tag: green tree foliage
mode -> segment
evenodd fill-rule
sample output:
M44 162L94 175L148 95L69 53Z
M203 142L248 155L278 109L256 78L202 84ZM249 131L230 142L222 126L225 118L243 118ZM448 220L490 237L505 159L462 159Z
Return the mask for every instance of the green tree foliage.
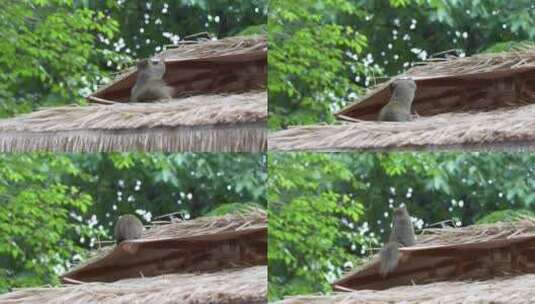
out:
M175 44L189 36L204 32L208 35L200 35L201 38L213 37L220 38L237 35L242 31L246 34L258 33L258 27L266 24L267 0L232 1L228 0L183 0L179 1L157 0L144 1L120 1L116 3L108 1L91 1L89 7L96 11L103 11L107 15L118 22L120 33L117 38L105 44L119 52L124 52L136 58L142 58L151 56L156 52L161 51L163 46ZM188 39L197 39L193 37Z
M273 300L289 294L299 294L330 290L329 281L341 274L343 264L347 261L352 261L356 258L351 255L348 249L363 243L367 240L352 230L354 222L359 222L363 209L360 202L351 198L347 193L336 192L339 183L352 185L358 188L364 186L352 178L352 174L342 161L320 154L293 154L272 154L269 158L269 179L268 183L269 219L268 257L269 265L269 298Z
M386 76L394 76L409 68L413 63L427 59L432 56L443 57L445 51L449 54L462 56L476 54L497 43L531 39L535 39L533 4L529 1L514 1L506 2L497 0L477 1L459 1L455 0L439 1L403 1L373 0L360 0L355 2L367 12L366 18L356 19L354 26L360 29L361 33L369 39L368 47L363 51L370 56L365 61L370 65L377 65ZM362 77L360 84L366 86L374 84L375 80Z
M359 264L360 258L376 253L390 232L392 208L404 204L408 206L418 232L425 227L445 225L463 226L478 223L489 223L501 220L508 221L530 215L535 211L535 156L528 153L420 153L387 153L329 154L307 153L275 154L269 155L268 199L270 203L269 271L270 299L278 299L287 295L330 291L329 283L339 276L348 264Z
M162 215L179 212L186 220L205 215L222 214L244 209L250 206L266 208L265 187L266 180L265 157L259 154L242 155L236 154L149 154L125 153L121 154L40 154L0 155L0 241L0 293L15 287L24 287L58 283L58 276L74 262L85 257L89 249L100 246L99 241L113 240L112 228L119 215L126 213L136 213L145 224Z
M125 154L76 154L71 156L85 173L83 177L76 176L64 181L70 185L74 185L93 194L96 204L91 211L105 223L106 228L111 227L109 223L114 222L115 214L132 213L138 210L149 210L154 216L180 211L192 218L202 215L222 204L241 202L254 202L263 206L267 206L265 195L265 182L267 174L264 157L260 154L245 155L235 154L157 154L129 153Z
M271 1L269 23L270 52L269 57L270 127L275 129L291 125L325 122L330 123L334 121L332 113L361 96L365 89L403 72L416 63L432 57L443 57L445 52L451 55L466 56L482 52L498 43L508 43L512 41L535 41L535 6L530 0L512 1L488 0L469 1L447 0L357 0L335 1ZM344 42L346 38L352 41L351 45Z
M48 282L54 284L59 283L55 270L60 271L62 267L73 255L82 253L83 249L80 245L78 239L97 234L88 232L87 226L72 220L69 214L74 212L83 213L87 212L92 200L90 195L82 192L74 186L64 185L58 178L50 178L51 173L59 174L79 175L80 171L67 157L56 157L49 154L15 155L0 155L0 292L5 292L8 287L16 287L38 285Z
M331 104L336 103L338 98L357 88L349 76L355 70L361 70L361 66L350 62L352 57L361 52L366 43L366 38L351 27L338 21L343 16L356 19L360 12L349 0L309 1L305 0L289 1L275 0L270 2L269 27L268 35L270 48L268 55L268 70L269 76L268 83L270 98L270 127L278 128L282 126L300 123L311 123L319 119L331 122L333 118L329 115Z
M29 1L16 1L2 0L1 4L0 21L0 67L3 72L0 75L0 118L34 110L40 106L46 106L69 103L81 103L84 91L92 90L104 72L99 65L107 60L117 60L117 54L94 46L96 34L111 40L118 28L118 24L101 13L82 8L77 8L72 1L49 0Z

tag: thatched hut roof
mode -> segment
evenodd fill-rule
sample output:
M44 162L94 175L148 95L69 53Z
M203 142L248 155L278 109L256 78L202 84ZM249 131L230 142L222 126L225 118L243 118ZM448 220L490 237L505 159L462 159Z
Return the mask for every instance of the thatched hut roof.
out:
M426 229L418 236L417 245L400 249L401 257L400 262L396 270L383 278L379 273L379 264L377 258L372 258L370 262L344 276L332 284L335 289L342 290L385 289L401 285L421 284L440 281L485 280L500 276L535 272L535 219L525 219L517 222L470 226L461 228Z
M419 304L439 304L450 303L479 304L503 303L512 304L525 304L535 302L535 273L515 276L504 277L483 281L441 282L422 285L401 286L379 291L373 290L361 290L354 292L334 293L329 295L305 296L292 297L276 303L281 304L380 304L388 303Z
M95 253L92 258L63 275L62 279L66 282L79 281L87 282L92 281L100 281L109 282L125 278L154 276L163 274L183 272L211 271L240 266L263 265L267 264L267 220L265 211L258 209L253 209L248 212L216 217L205 217L183 222L160 225L156 225L145 231L141 239L122 242L119 246L105 247Z
M0 121L0 152L26 152L30 151L79 152L141 151L146 152L263 152L266 148L267 94L265 90L267 75L267 45L265 36L234 37L213 41L183 42L175 48L170 48L154 57L165 58L166 72L163 80L176 91L173 100L153 103L128 103L131 89L137 78L135 66L125 70L115 79L86 98L93 104L85 107L69 106L45 109L26 115Z
M336 114L338 118L347 122L335 125L318 125L294 127L271 134L268 139L269 149L275 151L289 151L300 150L325 151L414 149L470 149L493 148L499 149L533 147L535 142L534 122L532 118L535 113L535 49L520 52L478 55L472 57L430 61L411 69L399 77L413 77L418 86L412 110L421 116L410 122L381 122L375 121L380 110L390 99L390 81L379 85L361 100L348 106Z
M437 150L452 149L475 150L484 149L501 150L531 148L535 147L535 103L521 107L508 109L499 109L487 112L453 113L446 113L428 117L423 117L410 122L388 122L358 121L334 125L320 125L293 127L273 133L268 136L268 147L270 151L342 151L361 150L386 151L394 149L399 150Z
M267 94L264 90L238 94L199 95L183 98L177 98L168 102L146 103L119 103L108 105L68 106L46 109L18 117L0 121L0 152L20 152L44 150L58 152L108 152L112 151L179 152L185 151L206 152L262 152L266 147Z
M50 304L55 303L84 304L116 304L131 303L190 304L210 303L215 304L262 304L267 302L267 266L246 267L248 268L230 269L208 273L171 274L148 278L125 279L112 283L89 283L65 286L58 288L33 288L21 289L0 296L0 303L11 304Z
M183 42L175 48L170 48L157 55L153 59L164 58L166 67L164 78L167 84L175 88L180 96L184 95L244 91L248 91L261 88L265 89L267 77L267 44L265 36L249 36L245 37L231 37L219 40L205 40L193 42ZM136 68L132 67L123 71L111 82L101 88L87 98L96 102L100 99L116 101L128 101L131 89L136 81Z
M430 60L410 69L404 74L397 77L411 77L417 84L417 90L412 109L422 116L430 116L442 113L453 112L486 111L515 105L519 106L528 103L535 103L535 49L525 49L527 50L506 53L490 54L484 54L461 58L453 57ZM391 94L389 86L393 79L375 87L361 99L351 104L337 113L336 116L342 119L376 120L378 112L389 101Z

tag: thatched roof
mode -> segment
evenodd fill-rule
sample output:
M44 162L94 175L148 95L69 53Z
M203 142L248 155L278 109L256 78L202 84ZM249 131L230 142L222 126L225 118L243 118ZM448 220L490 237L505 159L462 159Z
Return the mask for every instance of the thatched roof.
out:
M265 211L258 209L253 209L248 212L217 217L205 217L183 222L160 225L156 225L145 231L141 239L122 242L119 246L113 246L105 247L95 253L93 257L62 276L64 282L79 281L104 281L108 282L131 277L142 277L181 272L212 271L238 266L265 265L267 261L267 219Z
M127 279L111 283L88 283L77 285L64 286L59 288L35 288L21 289L0 296L0 303L11 304L50 304L55 303L84 304L113 304L136 303L183 304L199 304L203 303L222 304L262 304L267 302L267 266L258 266L236 269L229 269L217 272L207 273L175 274L164 275L150 278Z
M350 105L335 115L346 123L334 125L318 125L294 127L271 134L268 139L269 149L275 151L286 151L301 150L324 151L415 149L470 149L495 148L499 149L533 147L535 138L533 117L535 113L535 49L525 51L500 54L486 54L469 57L430 61L415 67L399 77L412 77L418 86L412 108L420 117L410 122L381 122L375 121L380 110L389 100L391 95L389 86L392 80L379 85L360 100Z
M333 283L334 289L345 290L384 289L402 285L421 284L439 281L482 280L505 275L535 272L535 219L525 219L517 222L470 226L461 228L426 229L418 237L416 246L400 248L401 256L400 263L394 271L383 278L379 273L379 264L376 256L361 267L347 274Z
M334 125L318 125L294 127L273 133L268 136L268 146L270 151L340 151L363 150L386 151L394 149L399 150L417 150L470 149L515 150L535 147L535 103L521 107L496 109L488 112L450 113L441 114L430 117L422 117L410 122L392 122L358 121Z
M402 286L380 291L370 290L360 290L356 292L335 293L330 295L319 296L302 296L292 297L276 303L281 304L378 304L390 303L417 304L442 304L446 303L483 304L499 303L516 304L525 304L535 302L535 274L530 274L504 277L483 281L440 282L422 285Z
M26 115L0 121L0 152L52 151L57 152L102 152L121 151L166 152L263 152L266 148L267 95L265 91L267 76L267 45L265 36L249 36L191 42L183 42L175 48L169 48L154 58L165 58L166 72L163 80L176 91L172 101L152 103L128 103L131 89L137 78L135 67L122 71L118 77L86 98L94 104L86 107L70 106L46 109Z
M267 77L267 44L265 36L248 36L246 37L232 37L214 41L208 40L193 42L183 42L175 48L170 48L155 56L154 59L165 58L166 72L164 78L167 84L175 88L179 96L194 94L249 91L254 89L265 88ZM110 83L104 86L87 98L94 101L101 99L115 101L129 101L130 91L134 84L137 76L135 66L123 71Z
M119 103L108 105L68 106L46 109L25 115L0 121L0 152L20 152L44 150L58 152L108 152L112 151L179 152L185 151L206 152L262 152L266 146L267 94L264 90L239 94L200 95L183 98L177 98L169 102L147 103Z
M405 74L395 77L412 77L418 85L412 109L422 116L430 116L442 113L451 112L486 111L514 105L523 105L527 103L535 103L535 49L527 49L523 51L505 53L476 55L471 57L439 59L430 60L410 69ZM390 99L390 80L375 87L361 99L351 104L335 115L342 119L376 120L379 111Z

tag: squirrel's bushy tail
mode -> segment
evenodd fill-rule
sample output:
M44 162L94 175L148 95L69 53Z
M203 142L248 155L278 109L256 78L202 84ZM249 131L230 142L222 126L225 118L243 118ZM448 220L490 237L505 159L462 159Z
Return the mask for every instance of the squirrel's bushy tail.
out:
M389 273L395 270L398 264L400 256L399 250L400 244L396 242L388 242L382 249L379 254L380 263L379 270L380 274L384 277Z

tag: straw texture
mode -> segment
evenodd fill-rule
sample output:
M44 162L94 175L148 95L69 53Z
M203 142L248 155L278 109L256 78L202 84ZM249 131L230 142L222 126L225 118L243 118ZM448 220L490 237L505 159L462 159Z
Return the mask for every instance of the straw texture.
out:
M507 240L522 239L528 237L535 237L535 218L526 218L519 221L508 223L503 223L476 225L456 228L432 228L424 229L418 237L418 241L415 249L419 247L423 248L436 247L456 246L460 245L484 243L501 240Z
M516 149L533 148L535 137L535 103L521 107L496 109L488 112L446 113L430 117L422 117L410 122L390 122L358 121L336 125L318 125L294 127L270 134L268 140L269 151L340 151L363 150L397 150L464 149Z
M283 304L329 304L333 303L342 304L380 304L389 303L418 304L438 304L449 303L478 304L496 304L500 303L507 304L522 304L535 303L535 274L526 274L517 276L498 278L486 281L440 282L425 285L405 286L396 287L381 291L365 290L359 290L358 292L342 293L336 293L324 296L300 296L287 299L276 303Z
M442 59L438 58L419 63L416 67L410 69L405 75L416 78L456 76L455 75L477 74L493 72L505 70L514 70L535 67L535 49L531 48L526 48L515 52L481 54L468 57L449 57Z
M255 152L264 151L266 143L265 122L267 118L267 94L263 92L251 92L242 94L202 95L156 103L119 103L111 105L70 106L46 109L11 119L0 121L0 152L20 152L45 150L49 151L64 152L152 151L188 151Z
M238 55L259 53L263 53L267 52L267 42L266 37L262 35L256 36L230 37L218 40L204 40L193 42L187 42L180 44L175 48L169 48L158 56L158 58L164 57L169 60L186 60L221 57L234 55Z
M224 235L234 234L238 235L244 232L262 230L267 229L267 215L265 210L253 208L245 213L235 213L222 216L206 217L201 217L193 220L163 225L155 225L148 230L144 232L142 240L159 240L171 238L176 239L209 238L212 236L226 234Z
M71 286L65 286L58 288L38 288L22 289L0 296L0 303L5 304L62 304L66 303L73 304L132 304L141 303L178 304L256 304L267 303L267 266L257 266L240 269L226 270L211 273L195 274L172 274L149 278L126 279L112 283L89 283Z

